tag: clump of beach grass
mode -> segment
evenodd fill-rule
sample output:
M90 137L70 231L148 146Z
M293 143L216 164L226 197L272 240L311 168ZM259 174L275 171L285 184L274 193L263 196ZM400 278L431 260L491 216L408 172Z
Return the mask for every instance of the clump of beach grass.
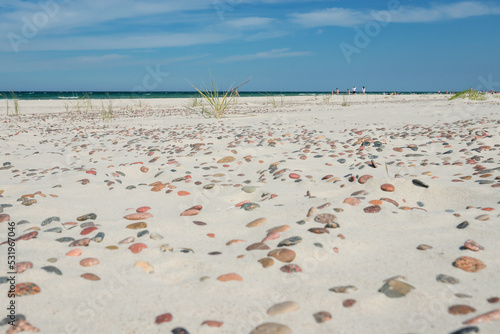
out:
M108 98L106 104L102 100L101 103L101 110L100 112L103 122L111 122L114 116L114 112L113 111L114 105L113 100L111 100L110 96L108 93Z
M279 96L279 100L277 100L275 96L269 93L265 95L267 95L267 103L271 105L273 108L284 107L285 105L285 96L281 94Z
M347 96L344 95L343 97L343 101L341 105L345 107L345 106L349 106L350 104L348 102Z
M12 108L13 112L11 115L19 116L19 101L17 95L12 91L10 91L10 100L9 98L5 93L1 93L1 97L2 96L5 98L6 104L6 115L9 116L11 108Z
M237 89L249 81L250 79L244 83L234 88L230 88L226 91L219 91L219 90L211 74L210 77L211 87L199 88L192 84L193 88L200 94L204 102L208 104L207 108L200 102L201 107L199 111L203 117L220 119L230 111L237 103L238 94ZM193 108L188 107L189 109Z
M451 97L449 100L453 100L459 98L463 99L468 98L469 100L482 101L487 99L487 96L483 93L476 90L467 90L460 92Z

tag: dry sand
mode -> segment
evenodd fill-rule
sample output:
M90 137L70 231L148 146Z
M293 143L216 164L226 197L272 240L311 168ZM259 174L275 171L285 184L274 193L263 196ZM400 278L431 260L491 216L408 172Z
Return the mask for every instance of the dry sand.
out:
M15 297L16 312L43 333L167 333L183 327L188 333L249 333L263 323L279 323L271 333L446 333L476 325L484 333L500 332L499 310L485 323L466 325L462 322L500 308L492 297L500 297L500 183L499 98L491 97L486 101L450 100L445 95L367 96L348 96L349 106L342 106L343 97L304 96L276 98L276 109L268 98L239 98L238 105L224 120L206 119L185 107L191 102L183 99L141 100L116 100L113 120L105 123L97 112L65 112L66 101L20 101L21 116L5 117L5 107L0 108L0 218L0 243L7 240L8 222L16 222L16 237L35 233L16 243L16 262L30 262L32 267L16 275L15 284L35 283L40 293ZM297 255L290 264L278 260L265 269L259 261L276 248L287 248ZM479 259L486 267L470 273L452 265L462 255ZM414 287L405 295L394 299L379 291L387 279L395 288ZM137 221L123 218L147 205L152 216ZM450 315L449 306L466 305L476 310L467 314ZM334 214L337 220L328 227L316 221L319 214ZM2 275L7 277L7 244L0 246ZM462 247L469 238L485 248L476 252ZM277 247L284 239L297 236L303 240L295 245ZM245 250L267 237L268 250ZM460 281L456 284L442 283L435 278L442 273ZM89 258L97 259L99 264L85 268L79 261ZM293 263L302 272L286 273L280 268ZM196 216L180 216L184 211L199 204ZM148 247L135 254L128 247L140 243ZM79 222L76 218L94 212L97 218ZM237 280L223 281L218 277L235 272ZM0 295L7 296L10 283L0 284ZM348 197L357 197L360 203L354 206L343 202ZM126 226L144 221L148 226L135 230ZM101 278L95 281L80 277L88 272ZM382 191L382 184L393 184L395 192ZM89 245L70 247L71 238L75 239ZM83 252L77 257L64 255L75 248ZM267 218L255 227L245 226L258 218ZM270 235L265 231L282 225L280 233ZM1 297L4 315L11 299ZM362 175L374 176L362 185L358 180ZM353 286L342 293L329 288ZM322 324L313 315L324 311ZM243 208L235 205L244 201L252 202ZM281 307L269 308L286 301L294 301ZM429 188L413 184L416 178ZM470 224L462 229L456 226L466 221ZM135 241L119 244L129 237Z

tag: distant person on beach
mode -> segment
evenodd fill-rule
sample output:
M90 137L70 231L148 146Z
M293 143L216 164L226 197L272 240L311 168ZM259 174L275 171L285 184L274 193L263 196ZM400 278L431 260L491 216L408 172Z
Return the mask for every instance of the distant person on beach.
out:
M336 95L339 95L339 90L340 89L336 88Z
M347 94L350 95L350 91L351 90L347 89Z
M354 86L352 91L354 95L355 93L356 95L356 88L357 90L356 86Z
M362 94L365 95L366 91L366 89L364 85L362 88Z

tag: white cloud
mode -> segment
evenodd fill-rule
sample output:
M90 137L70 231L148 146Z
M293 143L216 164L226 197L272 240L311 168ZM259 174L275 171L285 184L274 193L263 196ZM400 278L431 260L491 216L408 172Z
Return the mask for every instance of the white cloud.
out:
M261 52L252 54L229 56L218 61L221 62L244 61L260 59L278 58L299 57L308 56L312 54L311 52L307 51L289 51L289 48L285 48L281 49L274 49L270 51Z
M271 18L261 17L248 17L244 18L227 21L226 24L234 28L239 29L258 29L264 26L268 26L270 24L275 20Z
M496 5L487 5L482 2L468 1L463 1L458 3L442 5L433 4L429 7L401 6L392 11L358 10L337 7L305 13L295 13L291 15L292 21L307 27L336 26L342 26L346 27L358 25L374 20L389 11L390 15L388 22L407 23L416 23L431 22L455 19L460 19L474 16L493 15L500 15L500 6Z

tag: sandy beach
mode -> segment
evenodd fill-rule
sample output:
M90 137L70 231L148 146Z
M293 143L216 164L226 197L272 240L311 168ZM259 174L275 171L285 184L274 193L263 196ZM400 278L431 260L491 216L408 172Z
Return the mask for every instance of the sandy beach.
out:
M360 95L340 96L243 97L224 119L205 118L188 107L193 101L185 99L114 100L112 120L104 120L98 111L73 108L75 103L65 100L19 101L20 116L6 116L5 104L0 105L0 243L8 240L10 223L15 246L15 269L8 269L9 243L0 245L0 294L6 297L14 286L17 329L45 333L377 333L498 333L500 329L500 97L490 95L486 101L449 100L450 95ZM0 331L13 333L8 317L10 299L1 298ZM97 109L104 101L91 101Z

